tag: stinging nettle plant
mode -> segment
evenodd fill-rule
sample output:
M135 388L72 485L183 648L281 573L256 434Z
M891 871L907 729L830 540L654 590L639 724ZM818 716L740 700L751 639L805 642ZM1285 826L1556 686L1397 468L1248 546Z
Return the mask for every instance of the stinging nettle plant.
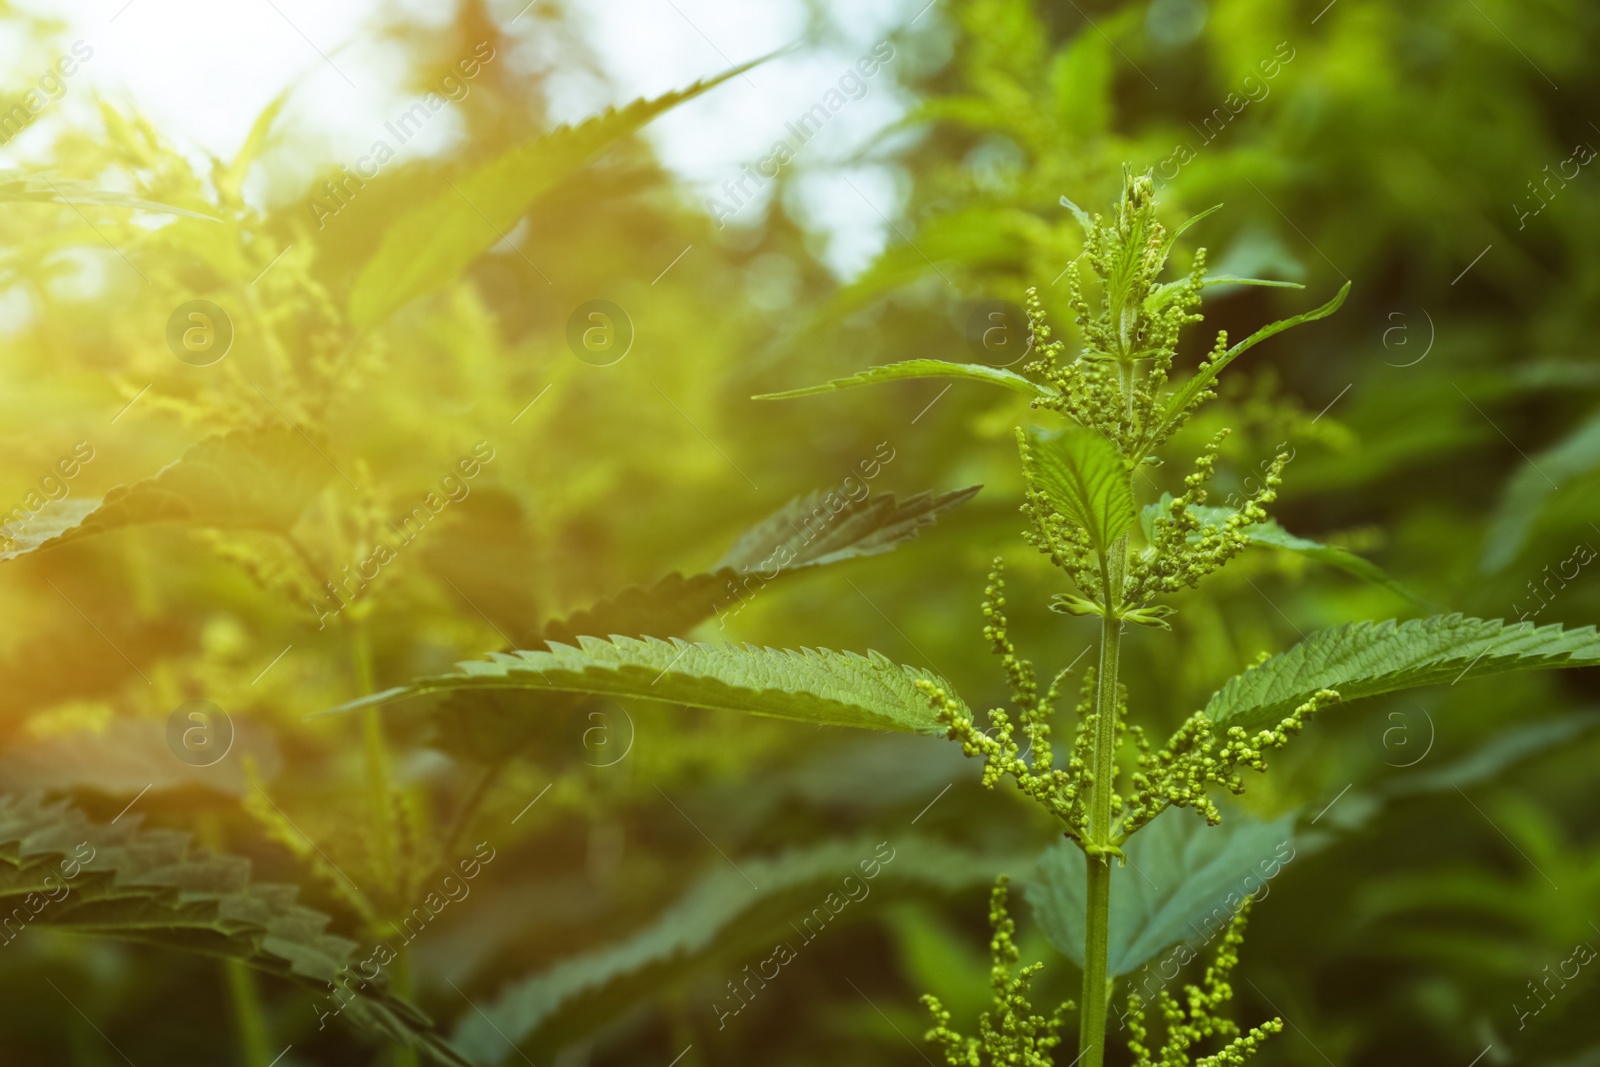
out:
M1182 920L1207 914L1213 901L1197 876L1177 891L1178 930L1153 924L1141 934L1142 956L1123 944L1112 959L1113 868L1126 861L1129 842L1171 808L1192 808L1199 832L1221 843L1229 838L1214 794L1244 792L1243 770L1265 771L1267 753L1286 745L1312 715L1338 702L1441 682L1521 670L1600 664L1600 638L1592 627L1575 630L1446 615L1408 621L1358 622L1322 631L1234 676L1157 749L1128 714L1128 692L1118 676L1122 635L1127 624L1165 628L1173 609L1161 598L1197 584L1256 542L1294 550L1371 575L1372 566L1286 532L1267 517L1290 454L1275 457L1260 488L1235 509L1209 506L1206 492L1226 429L1213 436L1184 480L1184 492L1137 507L1134 483L1200 405L1213 398L1218 374L1251 348L1286 329L1331 315L1343 303L1349 284L1323 306L1262 328L1231 346L1225 332L1186 376L1179 371L1179 334L1202 318L1196 311L1207 283L1283 284L1207 276L1202 249L1185 276L1162 280L1176 240L1210 210L1169 231L1158 221L1151 177L1129 173L1110 217L1092 217L1064 199L1086 238L1069 294L1082 345L1075 354L1053 336L1036 292L1028 300L1036 355L1023 372L919 358L763 399L808 394L877 381L937 377L985 381L1026 395L1048 425L1018 427L1029 544L1048 557L1075 589L1052 597L1054 611L1100 619L1099 662L1083 673L1071 747L1057 756L1051 727L1071 667L1042 687L1034 665L1017 654L1008 630L1003 576L997 559L984 597L982 629L1008 680L1013 706L977 715L942 677L871 654L704 644L650 637L590 637L490 657L343 705L343 711L425 692L495 689L588 693L758 714L814 723L944 735L983 762L983 783L991 788L1006 778L1057 820L1079 861L1040 864L1048 893L1078 908L1065 951L1083 964L1082 996L1046 1017L1034 1014L1026 994L1042 963L1011 971L1018 959L1002 876L991 902L994 1010L981 1018L977 1037L962 1037L938 1000L928 997L935 1040L951 1065L1049 1064L1069 1011L1078 1012L1078 1063L1097 1067L1103 1060L1110 997L1116 978L1185 936ZM1128 995L1124 1021L1136 1064L1242 1064L1282 1023L1274 1018L1244 1032L1223 1014L1249 908L1248 901L1229 911L1224 933L1200 984ZM1151 834L1155 850L1179 851L1166 830ZM1147 1014L1159 1016L1163 1043L1155 1047ZM1064 883L1081 866L1080 885Z

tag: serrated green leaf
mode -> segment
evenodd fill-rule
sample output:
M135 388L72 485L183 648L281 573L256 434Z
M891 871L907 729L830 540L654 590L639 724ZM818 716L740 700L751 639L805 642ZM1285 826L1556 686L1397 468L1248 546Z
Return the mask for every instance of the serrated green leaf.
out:
M884 553L917 536L920 530L935 523L943 515L973 498L982 486L973 486L934 496L925 492L901 502L891 493L872 495L856 501L835 490L817 491L794 500L741 536L718 563L716 569L743 571L772 567L775 555L794 555L782 568L788 570L830 564L853 558Z
M68 498L48 504L30 515L13 511L0 531L9 541L0 555L0 562L117 528L163 522L183 522L198 526L287 531L331 471L317 446L294 429L275 427L261 430L235 431L203 440L151 477L111 489L103 499Z
M1268 520L1243 529L1253 543L1271 546L1296 553L1380 585L1413 602L1419 602L1415 595L1372 562L1346 549L1327 545L1291 534L1275 521ZM1200 505L1190 509L1206 527L1220 528L1236 513L1235 509ZM1141 522L1147 539L1153 539L1155 518L1170 515L1171 494L1164 494L1160 503L1148 505L1141 510ZM1191 539L1197 539L1201 534L1195 533Z
M1086 531L1095 547L1103 552L1134 523L1135 507L1128 468L1114 445L1098 434L1074 425L1056 432L1031 428L1017 430L1024 472L1030 487L1042 494L1052 508Z
M762 400L783 399L823 393L854 386L886 381L943 377L985 382L1036 397L1052 395L1049 389L1009 370L978 364L964 364L932 359L914 359L871 368L849 377L834 379L822 384L779 392L756 395L753 399Z
M953 686L927 671L898 665L874 651L865 655L813 649L791 650L619 637L610 641L580 636L577 647L554 643L548 650L493 654L488 660L460 662L456 673L425 678L347 703L321 714L339 713L430 692L490 689L523 689L547 692L576 692L742 712L818 724L934 734L944 733L927 699L914 686L920 679L932 682L954 698Z
M1219 725L1256 729L1274 724L1321 689L1336 689L1344 701L1398 690L1509 672L1600 664L1600 637L1593 626L1568 631L1556 624L1538 627L1531 623L1510 624L1453 614L1403 622L1359 622L1315 633L1304 642L1231 679L1210 699L1204 713Z
M771 858L740 858L737 869L714 867L653 921L626 937L510 984L475 1012L465 1014L453 1037L464 1053L484 1064L515 1058L506 1041L520 1046L533 1037L549 1047L572 1041L632 1009L669 982L685 977L719 959L728 959L732 968L773 954L776 942L787 942L796 954L805 953L806 935L795 933L814 907L824 907L828 923L811 922L812 940L832 925L863 917L894 892L949 892L992 881L995 873L1019 857L978 854L927 838L911 837L880 843L866 838L792 850ZM846 875L856 878L850 890L860 896L849 902L840 890ZM823 906L831 890L836 896L832 914ZM866 869L877 872L871 880L863 878Z
M1323 305L1301 314L1265 326L1231 347L1218 358L1205 363L1174 394L1165 409L1166 420L1170 421L1186 410L1196 397L1213 383L1220 372L1237 357L1257 344L1295 326L1321 319L1333 314L1343 304L1352 284L1347 281L1333 298Z
M1169 808L1126 842L1127 866L1113 865L1109 927L1108 975L1130 974L1165 949L1182 941L1203 942L1224 931L1244 897L1262 892L1264 886L1293 855L1293 813L1268 823L1230 812L1219 826L1211 827L1193 813ZM1085 857L1078 847L1063 839L1044 852L1023 888L1041 928L1056 948L1082 968L1085 937Z
M610 109L575 126L564 126L506 152L488 164L455 179L432 200L405 213L388 228L377 250L358 275L350 295L351 318L360 329L370 329L404 304L452 283L477 257L502 240L542 194L592 161L603 149L632 134L659 115L764 62L763 58L657 98L636 100L620 109Z
M94 823L64 802L45 803L31 797L0 797L0 913L29 915L21 930L35 924L77 933L145 944L167 949L235 960L326 995L328 986L353 959L357 943L325 932L331 917L296 903L297 886L252 883L250 862L242 857L191 852L189 835L167 830L143 830L137 814L105 824ZM383 990L381 976L375 983L340 982L348 1001L339 1016L375 1035L423 1050L436 1062L470 1067L415 1007Z
M900 503L890 492L854 501L819 491L795 499L741 535L712 572L684 576L675 572L647 585L633 586L526 635L529 648L548 651L552 643L571 645L581 637L678 637L740 600L742 583L753 582L755 590L788 576L844 560L891 551L976 494L980 486L934 496L923 492ZM453 693L440 711L447 744L454 751L492 763L530 744L546 726L537 719L571 711L583 698L566 693L536 695L482 690ZM525 630L495 608L507 604L508 593L472 589L471 597L518 641ZM785 548L793 556L779 567ZM454 559L447 546L442 555ZM487 584L499 582L498 573Z
M648 585L634 586L563 618L547 622L540 638L546 649L558 644L570 645L583 636L671 637L683 634L714 614L716 602L727 599L726 582L737 578L737 572L726 570L687 576L674 572Z
M710 572L689 576L673 573L649 585L630 587L568 617L548 623L541 634L545 641L571 644L578 636L677 637L714 614L716 604L730 600L729 585L752 573L762 578L762 584L805 569L888 552L913 538L948 512L972 499L981 487L975 486L934 496L924 492L901 502L890 492L854 501L834 491L818 491L796 498L742 534Z

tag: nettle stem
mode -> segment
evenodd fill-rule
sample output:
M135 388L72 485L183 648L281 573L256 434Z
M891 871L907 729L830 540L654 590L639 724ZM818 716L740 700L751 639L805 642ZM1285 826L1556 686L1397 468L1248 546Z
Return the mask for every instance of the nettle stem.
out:
M1100 1067L1103 1055L1110 988L1107 975L1110 898L1112 795L1115 787L1117 735L1116 710L1122 621L1119 614L1127 560L1128 539L1125 533L1109 549L1102 567L1104 607L1096 694L1097 724L1091 756L1094 779L1091 790L1088 835L1093 850L1086 853L1086 933L1084 979L1080 1007L1080 1062L1083 1067Z

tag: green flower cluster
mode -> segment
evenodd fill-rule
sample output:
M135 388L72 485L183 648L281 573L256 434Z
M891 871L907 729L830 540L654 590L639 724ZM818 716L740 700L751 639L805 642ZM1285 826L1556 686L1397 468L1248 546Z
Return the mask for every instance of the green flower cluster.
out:
M1283 1023L1276 1017L1242 1035L1236 1023L1217 1013L1233 997L1228 978L1236 965L1250 906L1248 900L1238 911L1204 976L1203 985L1186 984L1183 1004L1163 988L1153 1002L1165 1025L1166 1039L1157 1058L1146 1044L1149 1038L1145 1002L1138 993L1129 993L1126 1022L1131 1034L1128 1043L1136 1067L1232 1067L1241 1067L1269 1036L1282 1031ZM1201 1042L1216 1038L1229 1040L1220 1051L1191 1061L1190 1050Z
M1124 193L1110 222L1092 218L1065 199L1085 231L1086 243L1079 259L1101 283L1097 302L1090 303L1080 269L1070 272L1068 296L1082 338L1082 349L1072 361L1062 364L1063 343L1050 341L1036 292L1029 292L1029 306L1039 357L1025 368L1052 386L1054 393L1036 402L1117 443L1132 465L1140 464L1186 420L1189 411L1205 397L1198 395L1177 413L1171 412L1163 394L1175 357L1181 327L1202 320L1196 312L1205 275L1205 251L1197 251L1187 277L1165 284L1158 281L1178 236L1202 214L1169 234L1157 219L1152 178L1147 174L1134 176L1131 171L1125 175ZM1219 352L1226 349L1225 334L1219 340Z
M1169 806L1195 808L1213 826L1221 821L1220 811L1206 793L1208 785L1221 785L1237 796L1246 790L1238 768L1244 766L1261 773L1267 769L1265 752L1286 746L1292 736L1300 732L1308 716L1341 698L1336 690L1324 689L1299 706L1272 729L1260 730L1252 737L1240 726L1229 727L1218 746L1213 722L1202 712L1196 712L1173 734L1166 748L1152 754L1141 730L1134 728L1139 742L1139 771L1133 774L1134 796L1120 814L1121 838L1133 833Z
M1266 522L1291 453L1279 451L1252 494L1223 516L1207 506L1207 492L1227 430L1214 433L1184 479L1184 491L1147 513L1142 546L1137 541L1135 482L1155 483L1145 470L1161 463L1156 453L1209 398L1221 371L1246 350L1286 328L1332 313L1345 291L1323 307L1263 328L1232 346L1223 332L1187 379L1171 384L1180 332L1203 318L1197 311L1207 272L1203 249L1180 278L1160 280L1177 238L1208 211L1169 231L1158 221L1151 177L1128 172L1111 218L1092 217L1064 199L1086 235L1083 251L1071 271L1068 298L1080 343L1069 358L1065 341L1055 338L1037 289L1027 293L1034 357L1022 370L1042 385L1031 404L1075 424L1063 432L1018 428L1024 475L1024 539L1070 579L1077 592L1055 594L1052 610L1101 619L1101 660L1084 675L1072 747L1058 766L1050 722L1070 667L1056 675L1042 694L1033 663L1019 655L1008 634L1002 568L996 559L983 601L984 635L1006 675L1015 711L989 709L985 726L932 680L917 683L950 737L983 763L983 784L990 788L1009 776L1023 793L1054 816L1087 857L1085 969L1080 1050L1099 1067L1110 981L1105 969L1112 857L1124 863L1122 845L1168 806L1192 807L1212 824L1221 820L1209 788L1243 792L1242 769L1265 770L1267 752L1284 746L1314 712L1340 697L1331 688L1318 692L1269 730L1221 729L1201 711L1190 717L1159 752L1126 717L1127 695L1117 676L1122 628L1128 622L1165 627L1172 608L1156 600L1197 584L1251 545L1251 528ZM1012 980L1001 960L1011 945L1001 889L994 905L998 1031L986 1016L981 1038L960 1039L935 1000L936 1038L952 1064L1044 1064L1033 1035L1044 1021L1029 1015L1020 993L1033 969ZM1164 992L1157 1003L1169 1033L1160 1067L1188 1063L1188 1047L1215 1035L1232 1039L1224 1050L1199 1062L1209 1067L1239 1063L1280 1025L1275 1021L1244 1034L1214 1014L1231 993L1226 982L1243 929L1242 917L1231 930L1202 988L1190 986L1186 1009ZM1118 793L1120 770L1130 770L1123 795ZM1136 1042L1140 1064L1154 1063Z
M951 1013L931 994L922 998L935 1023L924 1038L942 1046L949 1067L1001 1067L1052 1067L1050 1053L1062 1040L1060 1033L1066 1014L1076 1007L1071 1001L1062 1003L1048 1018L1035 1014L1027 995L1033 979L1045 965L1035 962L1011 974L1020 956L1013 939L1015 925L1006 908L1008 878L1002 874L992 892L989 918L995 933L991 942L991 984L994 1008L980 1017L978 1037L964 1037L950 1027Z

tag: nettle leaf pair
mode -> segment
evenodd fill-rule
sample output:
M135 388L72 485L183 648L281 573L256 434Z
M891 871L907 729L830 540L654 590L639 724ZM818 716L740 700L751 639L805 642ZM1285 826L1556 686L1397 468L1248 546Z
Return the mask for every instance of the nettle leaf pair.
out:
M1183 491L1139 508L1133 483L1162 447L1213 394L1219 373L1252 347L1287 329L1332 314L1349 289L1312 311L1266 326L1231 346L1223 332L1194 370L1174 383L1180 331L1197 321L1201 291L1210 283L1281 284L1251 279L1207 278L1203 249L1180 279L1162 280L1175 241L1202 214L1169 232L1159 222L1150 177L1129 174L1110 218L1092 217L1065 200L1086 238L1069 293L1079 343L1074 353L1053 336L1036 292L1028 300L1036 354L1023 373L919 358L777 397L905 378L945 377L987 382L1024 394L1048 424L1018 426L1028 528L1023 536L1068 578L1076 591L1055 596L1052 608L1101 619L1099 663L1083 671L1072 742L1058 755L1050 741L1069 667L1041 688L1034 665L1016 654L1007 630L1003 577L997 560L983 604L984 637L1003 664L1015 707L988 710L985 727L946 680L877 655L691 643L646 632L618 635L578 633L357 700L338 711L431 691L511 689L594 694L741 711L820 724L943 734L984 762L984 784L1007 778L1062 823L1065 841L1032 872L1028 893L1048 934L1083 970L1078 1057L1088 1067L1102 1063L1112 981L1181 940L1192 921L1211 915L1226 932L1200 985L1130 994L1125 1018L1138 1064L1239 1064L1282 1024L1275 1019L1245 1033L1221 1015L1248 908L1233 902L1218 914L1219 878L1293 828L1232 818L1224 829L1212 786L1242 793L1242 769L1266 770L1266 753L1287 744L1312 714L1335 703L1464 677L1600 663L1600 639L1592 627L1574 631L1450 615L1403 622L1360 622L1319 633L1231 679L1158 750L1130 718L1117 670L1124 622L1163 626L1172 609L1159 599L1201 581L1255 542L1297 552L1387 582L1367 561L1290 534L1267 518L1288 454L1275 457L1260 488L1236 509L1209 506L1206 492L1226 430L1213 436L1183 481ZM995 1009L980 1020L978 1037L962 1038L938 1001L928 1001L936 1025L929 1034L953 1065L1046 1064L1071 1004L1046 1017L1033 1014L1025 993L1038 964L1011 974L1017 956L1001 889L992 907ZM1153 846L1139 851L1171 881L1159 901L1125 890L1113 910L1111 873L1130 837L1159 820ZM1149 1005L1160 1015L1163 1045L1156 1049L1144 1018ZM1171 807L1191 807L1204 818L1179 825ZM1134 758L1118 761L1125 741Z

